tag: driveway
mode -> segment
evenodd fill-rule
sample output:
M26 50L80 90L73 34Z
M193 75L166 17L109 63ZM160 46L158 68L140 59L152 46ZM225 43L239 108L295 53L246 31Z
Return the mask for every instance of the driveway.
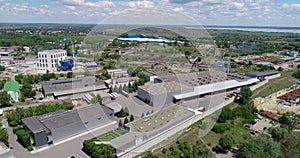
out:
M74 156L77 158L89 158L86 154L81 151L82 146L84 140L87 140L105 133L112 130L116 129L118 126L117 124L114 124L107 126L97 130L93 131L71 140L55 145L50 146L46 149L36 153L31 153L21 146L16 140L17 139L15 135L13 134L12 129L11 127L7 128L9 137L9 143L12 148L13 148L12 151L15 157L16 158L66 158L70 156Z

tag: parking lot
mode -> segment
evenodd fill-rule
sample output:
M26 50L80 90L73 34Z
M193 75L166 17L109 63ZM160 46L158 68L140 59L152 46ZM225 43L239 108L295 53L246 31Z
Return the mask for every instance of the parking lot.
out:
M249 124L245 125L251 128L249 129L251 129L257 133L264 131L270 128L271 127L275 126L275 125L274 121L270 120L271 119L264 118L261 116L258 117L258 118L252 121Z

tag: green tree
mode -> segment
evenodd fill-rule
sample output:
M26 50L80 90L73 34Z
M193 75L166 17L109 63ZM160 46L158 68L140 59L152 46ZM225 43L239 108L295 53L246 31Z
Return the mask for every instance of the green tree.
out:
M12 105L10 103L11 99L10 95L8 93L4 91L3 91L1 92L0 93L0 101L1 107L6 107Z
M30 84L26 82L26 83L23 84L21 91L23 93L26 98L31 98L35 96L36 94L36 92L32 90L32 88L31 84Z
M221 133L221 134L225 132L225 131L230 129L228 124L221 124L217 123L217 125L216 123L212 129L213 132L217 133Z
M284 128L278 127L274 127L276 128L269 128L269 130L268 130L272 137L274 141L279 141L285 138L286 138L286 137L288 134L288 130Z
M129 123L129 121L127 117L125 117L124 121L124 125L128 123Z
M294 112L289 112L285 114L280 117L279 120L280 123L287 126L288 127L288 131L292 131L298 123L299 125L300 123L300 115L298 114L292 113Z
M235 142L234 143L234 139L231 135L225 134L227 135L223 135L219 140L219 145L225 150L230 150L234 144Z
M0 142L2 142L7 146L9 146L8 139L8 134L6 129L0 129Z
M119 127L123 127L123 123L121 119L119 121Z
M73 72L68 72L67 74L67 78L73 78L74 76Z
M27 147L32 145L30 139L30 135L23 129L21 129L17 131L16 130L17 140L23 147L27 148Z
M102 99L100 95L98 93L98 95L93 98L92 97L91 103L94 103L92 104L97 103L102 104Z
M240 102L245 105L248 104L251 98L253 93L249 87L247 86L245 86L241 88L240 95Z
M148 151L147 151L146 155L142 158L159 158L159 156L153 154L152 152Z
M221 123L225 123L227 119L228 120L231 120L233 116L232 115L232 109L231 111L230 107L227 106L223 108L221 113L219 117L218 118L217 122Z
M124 110L126 116L129 116L129 111L127 107L125 107Z
M134 117L131 113L130 118L130 122L134 121Z
M238 157L241 158L283 158L283 155L282 155L279 143L273 141L273 140L265 138L259 137L250 137L248 140L241 144L241 145L239 149L239 153Z

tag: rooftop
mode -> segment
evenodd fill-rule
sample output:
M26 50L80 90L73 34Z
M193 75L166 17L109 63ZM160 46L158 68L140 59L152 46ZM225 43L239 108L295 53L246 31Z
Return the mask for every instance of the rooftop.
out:
M102 106L98 103L90 105L84 107L72 110L60 110L50 113L39 116L37 116L26 118L22 120L25 125L34 133L37 133L44 130L46 131L53 130L59 128L64 127L77 122L80 122L85 124L87 120L90 120L97 117L98 118L93 120L96 121L109 121L106 116L110 114L113 111L109 108L104 106Z
M57 53L66 52L66 50L58 49L53 49L51 50L46 50L38 52L39 53L52 53L50 54L54 53Z
M166 82L151 84L146 85L137 87L139 88L149 92L150 94L155 95L162 94L168 92L172 92L182 90L189 89L193 88L184 84L180 84L179 82L175 81L169 81L171 82Z
M4 91L17 91L18 93L19 89L19 83L17 81L11 80L13 81L9 81L4 84Z
M79 89L84 90L87 88L97 88L94 86L101 85L105 85L104 82L98 79L94 76L85 76L87 77L75 78L61 79L57 80L43 81L42 83L43 89L46 95L47 94L57 92L58 92L69 90L71 94L72 92L72 90Z
M246 76L253 77L262 77L266 76L275 75L279 73L280 72L274 71L270 71L260 72L254 71L256 72L249 72L245 73Z

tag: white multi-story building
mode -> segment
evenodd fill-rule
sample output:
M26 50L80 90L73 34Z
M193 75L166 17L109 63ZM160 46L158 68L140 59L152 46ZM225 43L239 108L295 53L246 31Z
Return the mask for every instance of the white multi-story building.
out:
M56 49L52 50L47 50L39 52L38 53L38 57L37 68L38 70L42 70L46 71L47 70L51 72L52 71L56 71L59 63L59 61L65 60L67 57L67 52L68 51L59 49Z

